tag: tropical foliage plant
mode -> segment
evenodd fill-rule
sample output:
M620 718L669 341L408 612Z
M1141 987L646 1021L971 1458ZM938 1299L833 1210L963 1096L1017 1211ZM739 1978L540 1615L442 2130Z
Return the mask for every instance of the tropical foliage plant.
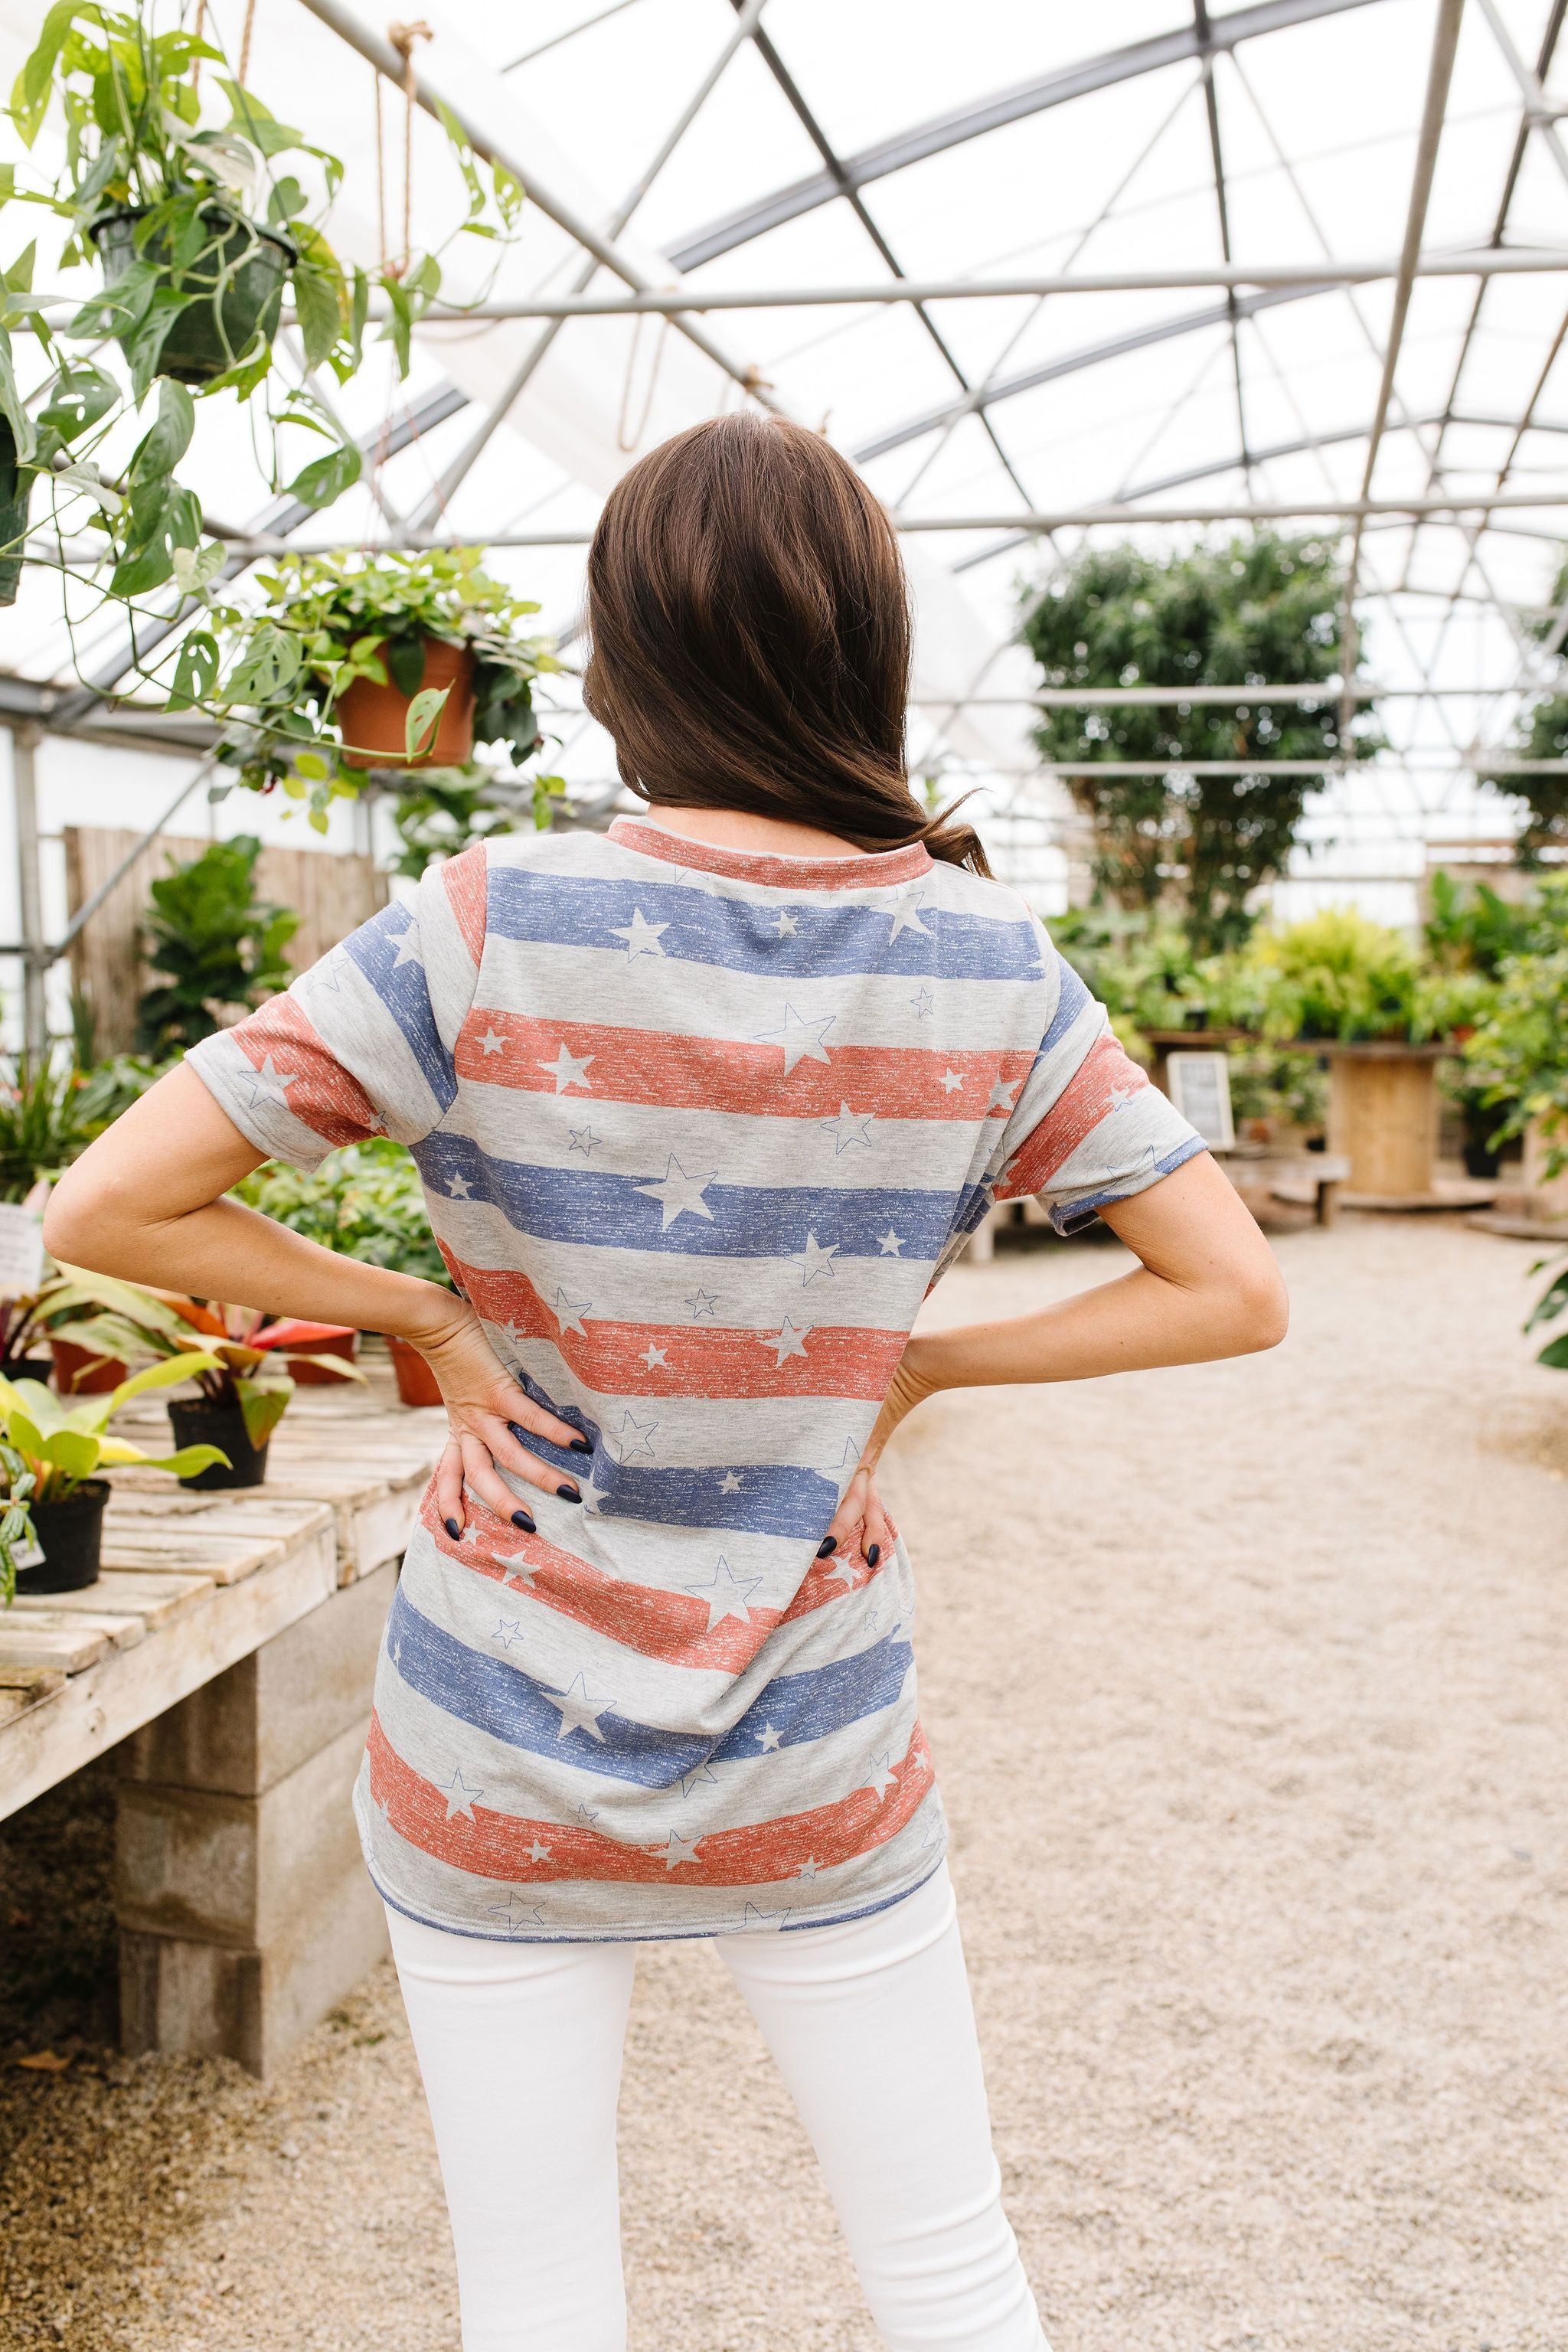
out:
M391 815L401 845L390 870L416 881L434 859L452 857L477 843L518 830L519 816L510 793L500 796L500 778L476 765L465 770L438 770L406 777L391 801ZM535 774L531 779L531 818L536 830L549 830L565 788L560 776Z
M1340 693L1342 579L1331 547L1261 530L1224 545L1159 557L1129 546L1087 549L1023 605L1020 631L1047 688L1170 688L1169 702L1098 709L1043 709L1034 736L1045 760L1089 765L1090 772L1065 780L1093 828L1096 885L1123 907L1168 905L1202 955L1234 946L1247 935L1258 893L1285 868L1307 800L1321 778L1263 769L1210 777L1194 772L1194 761L1336 761L1371 756L1380 740L1365 725L1342 740ZM1321 699L1304 703L1260 700L1251 688L1276 681L1324 686ZM1184 700L1182 690L1202 685L1237 688L1236 699L1219 705ZM1150 774L1094 774L1099 762L1157 762Z
M1550 1179L1568 1161L1568 876L1544 881L1533 903L1522 948L1501 960L1492 1003L1465 1044L1466 1058L1500 1113L1499 1139L1521 1132L1531 1121L1540 1121L1550 1143L1547 1173Z
M532 699L536 679L561 667L546 641L521 627L540 610L484 572L478 549L455 549L366 555L285 556L257 580L268 601L259 610L215 606L210 625L186 636L174 688L175 708L199 702L224 714L229 725L219 755L247 786L310 800L313 822L324 828L326 803L334 793L353 794L362 780L342 761L346 746L336 707L358 677L392 685L411 698L405 750L411 759L431 745L449 689L423 688L426 642L432 638L471 648L476 659L474 732L479 743L504 743L520 761L539 748L540 728Z
M0 1606L9 1606L15 1598L16 1572L26 1554L32 1551L37 1540L29 1508L36 1481L32 1472L16 1448L0 1437Z
M1568 1314L1568 1253L1556 1260L1539 1259L1531 1269L1532 1275L1540 1272L1550 1264L1555 1266L1552 1278L1535 1304L1524 1326L1527 1334ZM1548 1367L1568 1370L1568 1332L1564 1332L1545 1343L1539 1351L1537 1360Z
M81 1072L68 1055L52 1055L40 1058L0 1057L0 1201L23 1202L40 1179L53 1179L62 1172L102 1128Z
M1515 838L1515 858L1525 868L1539 868L1552 853L1568 851L1568 772L1485 773L1480 776L1502 793L1523 803L1526 817ZM1568 689L1560 687L1528 704L1511 732L1508 756L1515 761L1568 761ZM1559 614L1568 603L1568 562L1566 559L1556 575L1548 607L1531 622L1531 633L1545 646L1559 635Z
M228 1458L216 1447L202 1444L154 1457L129 1442L108 1435L108 1422L120 1407L146 1391L174 1384L194 1375L208 1375L216 1360L202 1349L190 1349L147 1366L109 1392L68 1404L37 1381L0 1379L0 1433L19 1456L34 1481L30 1500L37 1505L64 1500L102 1466L136 1464L170 1471L177 1477L188 1477Z
M213 844L193 861L172 862L168 873L150 885L150 907L144 924L146 960L161 979L140 1001L138 1044L153 1058L184 1050L289 984L290 971L283 952L299 926L295 913L258 898L255 877L262 844L256 835L241 835Z

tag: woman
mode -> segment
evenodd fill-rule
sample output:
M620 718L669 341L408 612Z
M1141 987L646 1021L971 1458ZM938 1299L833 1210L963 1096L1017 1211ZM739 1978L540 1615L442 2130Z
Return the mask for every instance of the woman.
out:
M588 698L650 820L474 847L435 871L258 1013L200 1046L79 1160L50 1204L47 1239L60 1257L134 1279L405 1336L435 1368L452 1425L390 1615L355 1810L389 1922L452 2211L467 2352L608 2352L625 2343L613 2126L637 1941L710 1936L756 2017L811 2132L878 2326L894 2351L1038 2352L1045 2339L1000 2198L931 1763L915 1713L910 1566L872 1482L891 1432L934 1389L1088 1377L1269 1347L1284 1331L1284 1294L1268 1248L1197 1139L1129 1061L1021 898L994 882L967 826L926 816L905 781L908 603L895 538L882 509L826 440L773 420L731 415L676 437L633 468L609 499L590 554ZM381 1130L412 1147L458 1294L331 1255L225 1198L263 1158L312 1168L330 1148ZM1101 1214L1142 1262L1138 1270L1033 1315L909 1339L921 1300L994 1201L1036 1192L1064 1232Z

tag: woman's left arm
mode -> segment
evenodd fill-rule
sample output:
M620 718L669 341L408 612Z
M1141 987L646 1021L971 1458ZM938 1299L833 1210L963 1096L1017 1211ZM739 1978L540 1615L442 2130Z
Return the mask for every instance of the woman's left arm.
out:
M437 1477L442 1516L459 1528L465 1523L464 1484L501 1517L511 1519L519 1498L496 1474L495 1464L552 1494L569 1491L559 1471L527 1452L512 1433L515 1426L581 1453L586 1444L576 1430L535 1405L500 1364L470 1305L440 1285L338 1255L224 1196L265 1157L234 1124L194 1070L182 1066L168 1073L85 1151L58 1182L46 1211L44 1238L61 1261L145 1285L236 1302L270 1313L390 1333L416 1345L436 1370L453 1433Z

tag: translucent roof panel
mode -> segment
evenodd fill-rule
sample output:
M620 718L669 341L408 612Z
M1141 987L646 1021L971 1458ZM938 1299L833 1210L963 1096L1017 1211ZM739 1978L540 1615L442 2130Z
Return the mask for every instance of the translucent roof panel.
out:
M584 543L605 491L638 451L724 404L756 399L822 429L856 459L902 524L921 622L911 745L921 772L983 784L994 836L1032 870L1063 834L1068 800L1029 744L1031 668L1015 642L1019 599L1088 541L1172 546L1264 516L1349 540L1375 419L1384 427L1356 563L1365 661L1391 694L1381 717L1390 749L1314 802L1308 835L1332 851L1321 871L1405 873L1428 842L1507 839L1509 808L1474 779L1551 665L1538 636L1568 533L1563 331L1568 244L1568 153L1553 125L1553 0L1473 0L1465 13L1389 398L1380 402L1437 26L1438 0L1263 0L1228 10L1137 0L1095 14L984 0L961 15L926 0L535 0L485 8L432 0L416 74L526 180L532 199L515 245L450 249L446 290L479 309L423 325L405 383L378 345L337 404L371 459L363 484L292 531L298 545L394 543L423 531L474 539L569 640L577 627ZM461 215L461 188L437 124L416 108L406 154L405 94L374 69L381 21L343 0L261 0L254 14L250 86L349 167L328 228L345 255L373 263L410 203L416 243L438 246ZM277 518L244 411L207 402L189 471L214 515L237 530ZM58 579L41 575L5 623L5 668L33 682L69 677ZM639 286L723 298L728 307L679 316L495 316L563 294L617 299ZM611 748L572 704L567 679L559 727L563 771L584 794L614 782ZM123 625L78 584L79 667L110 668ZM37 0L0 0L0 72L12 73L37 29ZM237 56L245 0L212 0L207 19ZM903 281L933 289L921 301L823 299Z

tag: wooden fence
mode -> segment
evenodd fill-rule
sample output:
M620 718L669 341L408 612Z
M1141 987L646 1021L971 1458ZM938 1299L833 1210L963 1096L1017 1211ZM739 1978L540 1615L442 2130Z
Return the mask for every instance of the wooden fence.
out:
M105 1055L132 1048L134 1039L138 1003L153 981L142 955L141 929L152 883L175 864L195 857L210 845L204 838L164 835L138 858L76 939L69 950L72 985L92 1010L96 1053ZM286 952L293 971L302 970L388 901L388 879L367 856L267 846L256 868L258 895L297 912L300 925ZM74 915L133 845L138 835L121 828L83 827L64 828L68 907Z

